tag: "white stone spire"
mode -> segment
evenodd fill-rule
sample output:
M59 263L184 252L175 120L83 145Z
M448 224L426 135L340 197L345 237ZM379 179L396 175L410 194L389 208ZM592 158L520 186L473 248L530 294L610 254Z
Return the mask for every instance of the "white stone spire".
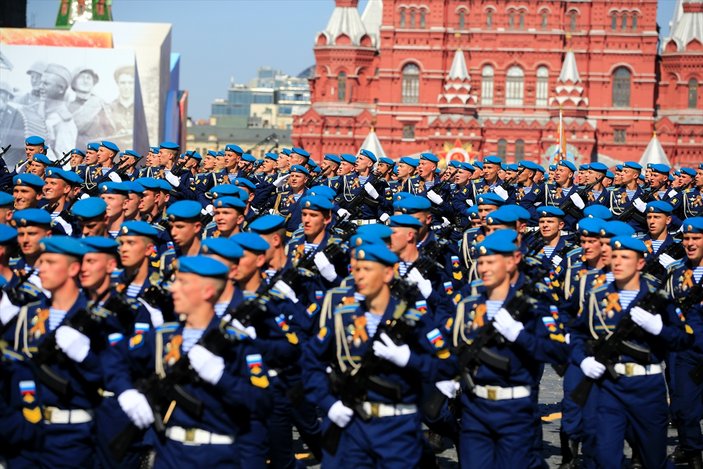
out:
M380 141L374 129L372 127L359 149L365 149L371 151L377 157L385 157L386 155L383 149Z
M361 41L364 36L369 36L357 8L358 0L336 0L336 5L334 10L325 29L322 33L327 37L327 45L335 45L339 37L343 35L349 37L352 45L357 46L361 45Z
M461 106L469 104L476 104L477 98L475 94L471 93L470 75L469 75L463 51L459 49L455 51L451 67L445 80L444 89L444 93L440 94L438 98L439 103L445 105L454 105Z
M645 150L639 162L642 167L645 167L649 164L664 164L668 166L671 166L667 156L662 146L655 133L652 137Z
M588 98L583 96L584 91L577 65L575 56L572 50L568 50L565 54L560 74L557 81L556 94L550 101L550 105L570 106L588 105Z
M372 37L373 44L376 48L380 48L380 28L382 24L383 8L383 0L369 0L361 16L361 19L367 32Z

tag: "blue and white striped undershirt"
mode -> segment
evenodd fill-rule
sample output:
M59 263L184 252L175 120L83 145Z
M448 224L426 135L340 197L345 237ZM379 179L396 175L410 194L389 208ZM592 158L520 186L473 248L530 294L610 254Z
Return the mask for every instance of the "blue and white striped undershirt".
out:
M182 332L182 339L183 339L181 348L183 352L188 352L200 339L204 333L204 329L200 329L184 328Z
M136 298L142 288L142 284L135 284L133 283L128 286L126 290L126 294L127 296L132 298Z
M592 192L594 199L595 200L599 198L601 196L602 192L602 191L593 190Z
M639 292L638 290L619 290L619 302L623 309L627 309Z
M703 278L703 267L695 267L693 271L693 276L696 283L699 283L701 279L702 276Z
M405 276L408 269L412 264L411 262L400 261L398 264L399 274L401 277Z
M218 302L214 305L214 309L215 313L218 318L222 317L222 316L227 309L228 305L229 305L229 301L224 301L226 302Z
M108 232L111 238L116 239L119 233L119 230L110 230Z
M57 309L50 306L49 313L50 311L48 322L49 320L49 330L52 331L58 327L61 323L65 317L68 311L62 310Z
M304 245L304 254L308 254L309 252L313 251L318 248L319 244L305 242Z
M383 316L381 315L374 314L370 312L365 312L366 324L366 328L370 338L374 336Z
M637 190L626 190L627 195L628 199L628 200L632 200L633 197L636 191Z
M359 182L362 187L368 180L370 176L358 176Z
M498 311L503 305L504 301L496 300L486 300L486 316L489 321L493 320L494 317Z
M606 282L608 283L612 283L614 280L614 274L611 272L607 272L606 275Z
M556 247L548 246L544 246L543 250L545 255L548 257L551 257L554 252L555 248Z
M428 191L435 185L435 181L433 180L429 180L431 181L425 181L424 188Z
M653 253L657 253L657 252L663 243L665 241L661 240L651 240L652 248Z

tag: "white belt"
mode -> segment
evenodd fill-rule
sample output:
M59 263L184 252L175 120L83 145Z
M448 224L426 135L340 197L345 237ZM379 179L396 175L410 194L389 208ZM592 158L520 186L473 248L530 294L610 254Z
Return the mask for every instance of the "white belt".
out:
M374 224L378 223L378 219L354 219L356 220L351 220L351 223L353 223L359 226L363 225Z
M386 417L408 415L417 413L417 406L413 404L390 404L370 402L363 402L363 410L372 417Z
M43 408L44 421L53 424L80 424L92 421L93 417L92 411L79 409L65 410L48 406Z
M504 400L524 398L529 396L531 392L528 386L505 387L493 386L486 386L476 385L473 389L473 394L480 398L490 400Z
M174 441L180 442L189 445L230 445L234 443L234 437L227 435L222 435L209 432L208 431L196 428L185 428L177 426L173 426L167 428L165 433L166 437Z
M615 363L614 368L615 372L626 377L641 376L661 374L663 370L661 364L642 365L635 363Z

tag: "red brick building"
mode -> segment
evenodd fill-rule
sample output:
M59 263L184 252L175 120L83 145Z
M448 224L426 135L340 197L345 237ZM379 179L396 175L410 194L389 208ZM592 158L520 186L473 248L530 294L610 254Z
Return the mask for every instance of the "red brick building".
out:
M373 128L385 150L392 158L429 150L441 154L457 152L472 156L498 154L510 162L525 158L545 163L557 144L560 107L563 113L568 147L577 162L596 160L639 160L655 130L671 162L680 165L703 159L703 100L698 96L703 76L703 0L679 0L669 36L659 46L656 0L541 0L521 1L497 0L369 0L362 15L358 10L358 0L339 0L325 29L317 36L314 47L316 66L311 83L312 107L294 122L293 141L315 154L355 152Z

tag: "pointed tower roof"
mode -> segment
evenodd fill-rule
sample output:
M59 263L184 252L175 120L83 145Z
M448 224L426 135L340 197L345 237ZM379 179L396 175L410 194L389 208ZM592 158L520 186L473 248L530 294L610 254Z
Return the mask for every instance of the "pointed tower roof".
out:
M703 44L703 0L682 0L676 7L674 14L675 16L671 24L671 29L668 37L663 42L664 47L671 41L675 42L677 47L677 51L682 51L686 50L687 46L691 41L696 40Z
M671 166L668 158L663 148L656 135L657 134L653 134L652 138L648 144L639 162L644 168L649 164L663 164Z
M358 0L336 0L336 5L334 10L325 29L322 33L326 36L328 45L334 45L339 37L343 35L348 37L353 45L360 46L362 37L368 35L357 8Z
M447 77L448 79L461 80L470 80L470 77L467 68L463 52L459 48L455 53L452 63L451 68Z
M373 44L376 48L380 48L380 28L382 24L383 8L383 0L369 0L361 16L362 21L368 34L371 36Z
M574 83L578 83L581 81L579 73L577 68L575 56L572 50L568 50L565 55L560 74L559 79L560 82L565 83L569 82Z
M572 50L570 49L565 53L560 74L557 80L557 85L555 89L555 95L550 101L550 105L569 106L588 105L588 98L583 96L584 90L578 70L575 56Z
M475 105L477 101L476 93L471 93L471 88L470 77L464 55L462 49L457 49L454 55L451 67L445 80L444 89L444 93L439 95L438 100L440 104L452 106L463 106L471 104Z
M365 149L373 152L376 157L385 157L386 154L382 147L381 143L373 127L359 148L361 149Z

